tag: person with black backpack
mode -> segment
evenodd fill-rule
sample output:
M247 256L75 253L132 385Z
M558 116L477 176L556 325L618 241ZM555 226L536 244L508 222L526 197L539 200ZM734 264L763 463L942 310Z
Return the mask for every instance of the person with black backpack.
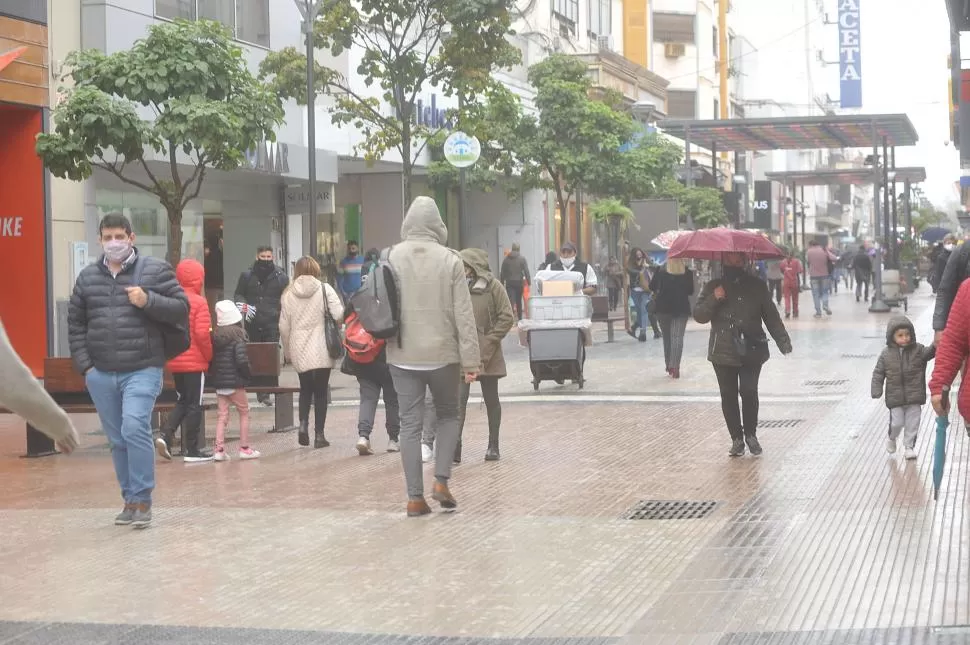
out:
M257 250L256 260L252 267L241 274L235 291L234 300L244 318L249 342L278 343L280 339L279 322L282 296L289 283L286 272L275 264L273 250L270 246L260 246ZM256 397L263 405L271 405L270 394L260 394Z
M163 371L166 361L184 352L190 345L188 330L189 302L171 266L163 260L139 254L130 222L123 214L111 213L100 221L99 232L103 253L98 261L85 267L79 274L69 303L68 328L70 350L75 369L84 376L87 388L111 446L112 461L124 501L124 507L114 524L146 528L151 522L152 493L155 485L155 448L151 426L151 418L156 398L163 387Z

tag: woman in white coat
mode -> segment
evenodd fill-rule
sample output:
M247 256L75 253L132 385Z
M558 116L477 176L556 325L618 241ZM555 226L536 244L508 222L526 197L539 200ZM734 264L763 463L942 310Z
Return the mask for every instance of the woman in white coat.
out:
M344 307L335 290L328 284L320 281L321 269L317 261L310 257L304 257L296 262L293 281L283 294L281 303L280 332L285 356L298 372L300 384L299 411L299 445L309 446L309 418L311 403L314 409L314 448L322 448L330 445L324 434L328 403L328 389L331 371L336 365L327 348L325 332L325 316L328 312L338 324L343 320Z

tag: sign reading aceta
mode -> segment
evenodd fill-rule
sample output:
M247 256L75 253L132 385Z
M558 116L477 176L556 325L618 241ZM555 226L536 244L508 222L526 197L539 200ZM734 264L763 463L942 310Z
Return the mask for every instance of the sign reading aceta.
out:
M481 156L481 148L479 140L475 136L470 136L461 131L454 131L446 140L443 147L443 152L446 160L453 166L457 168L466 168L475 164Z
M840 64L840 104L842 108L862 108L861 68L860 9L860 0L839 0L838 11L838 21Z

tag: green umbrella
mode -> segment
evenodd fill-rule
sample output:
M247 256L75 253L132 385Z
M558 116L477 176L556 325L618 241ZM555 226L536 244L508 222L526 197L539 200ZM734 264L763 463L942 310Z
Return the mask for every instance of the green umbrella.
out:
M946 456L946 450L947 430L949 423L948 415L937 416L936 423L936 435L933 466L933 480L934 500L938 500L939 490L941 485ZM949 413L949 388L944 388L942 395L943 397L944 410Z

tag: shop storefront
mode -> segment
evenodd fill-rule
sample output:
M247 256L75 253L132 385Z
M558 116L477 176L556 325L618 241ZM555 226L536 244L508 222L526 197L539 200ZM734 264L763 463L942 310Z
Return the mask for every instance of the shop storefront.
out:
M16 350L37 376L43 376L43 361L49 350L48 269L48 194L45 170L34 149L35 137L46 128L49 92L47 58L48 38L44 15L8 16L0 11L0 277L0 317Z

